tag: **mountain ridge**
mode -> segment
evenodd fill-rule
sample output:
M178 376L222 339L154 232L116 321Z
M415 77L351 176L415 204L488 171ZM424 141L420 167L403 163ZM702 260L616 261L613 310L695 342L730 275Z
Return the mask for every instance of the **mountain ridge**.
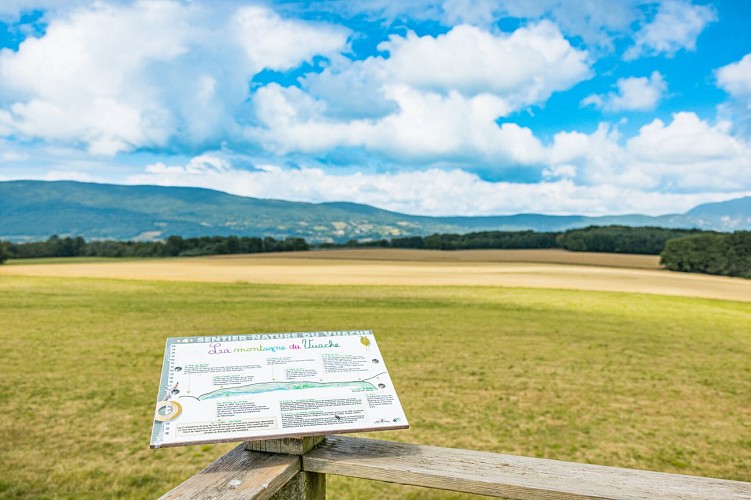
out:
M315 203L245 197L205 188L104 184L69 181L0 181L0 240L29 241L45 239L53 234L61 236L81 236L87 239L154 240L173 235L188 237L216 235L223 236L270 236L275 238L302 237L311 242L345 242L351 239L365 240L444 233L463 233L477 231L518 231L523 230L560 231L593 225L657 226L675 228L695 228L728 231L751 228L751 197L700 205L683 214L652 216L638 214L610 216L523 214L488 216L455 216L435 217L403 214L353 202L333 202Z

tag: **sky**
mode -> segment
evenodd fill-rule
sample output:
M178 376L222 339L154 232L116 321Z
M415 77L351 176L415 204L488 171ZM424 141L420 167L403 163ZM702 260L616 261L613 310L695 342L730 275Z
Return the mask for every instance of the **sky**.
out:
M245 196L313 202L350 201L405 213L426 215L581 214L585 215L682 213L701 203L751 196L751 1L535 0L290 1L168 0L135 1L3 0L0 4L0 180L31 179L205 187Z

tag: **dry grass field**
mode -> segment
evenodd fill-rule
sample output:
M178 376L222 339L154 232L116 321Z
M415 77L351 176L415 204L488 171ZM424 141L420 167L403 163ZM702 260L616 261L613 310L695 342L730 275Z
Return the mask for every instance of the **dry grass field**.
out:
M366 437L660 471L751 481L751 280L674 273L658 269L655 257L506 251L450 252L344 250L287 254L151 260L94 260L18 261L0 267L0 337L4 350L0 360L0 498L154 498L192 475L235 445L208 445L149 450L148 443L165 336L373 328L412 428L371 434ZM333 476L328 479L331 498L456 499L464 496Z
M647 293L732 300L751 301L751 280L672 272L659 269L659 258L654 256L565 252L560 250L488 250L443 252L418 250L358 249L303 252L283 254L264 254L149 260L76 261L47 263L16 261L13 265L0 267L0 275L60 277L81 277L147 280L272 284L316 285L493 286Z

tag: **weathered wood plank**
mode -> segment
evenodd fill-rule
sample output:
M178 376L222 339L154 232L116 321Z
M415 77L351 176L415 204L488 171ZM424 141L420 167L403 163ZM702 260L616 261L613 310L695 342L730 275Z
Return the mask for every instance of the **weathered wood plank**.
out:
M272 496L271 500L325 500L326 496L326 475L322 474L301 471Z
M340 436L328 436L323 443L303 457L303 471L331 474L515 499L565 499L588 498L625 499L696 499L751 500L751 483L583 464L481 452Z
M253 441L247 442L247 449L254 451L300 455L305 454L322 441L325 436L309 436L298 438L282 438Z
M187 480L161 497L163 499L269 499L301 470L300 456L258 452L245 450L247 444L243 443L211 464L203 470Z

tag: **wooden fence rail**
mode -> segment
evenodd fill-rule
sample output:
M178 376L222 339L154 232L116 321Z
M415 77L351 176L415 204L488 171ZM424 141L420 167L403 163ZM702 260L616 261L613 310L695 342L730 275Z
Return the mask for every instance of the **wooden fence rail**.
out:
M331 474L513 499L674 499L751 500L751 483L567 462L482 452L341 436L272 440L240 445L162 497L166 499L198 498L203 499L239 498L244 499L325 499L325 474Z

